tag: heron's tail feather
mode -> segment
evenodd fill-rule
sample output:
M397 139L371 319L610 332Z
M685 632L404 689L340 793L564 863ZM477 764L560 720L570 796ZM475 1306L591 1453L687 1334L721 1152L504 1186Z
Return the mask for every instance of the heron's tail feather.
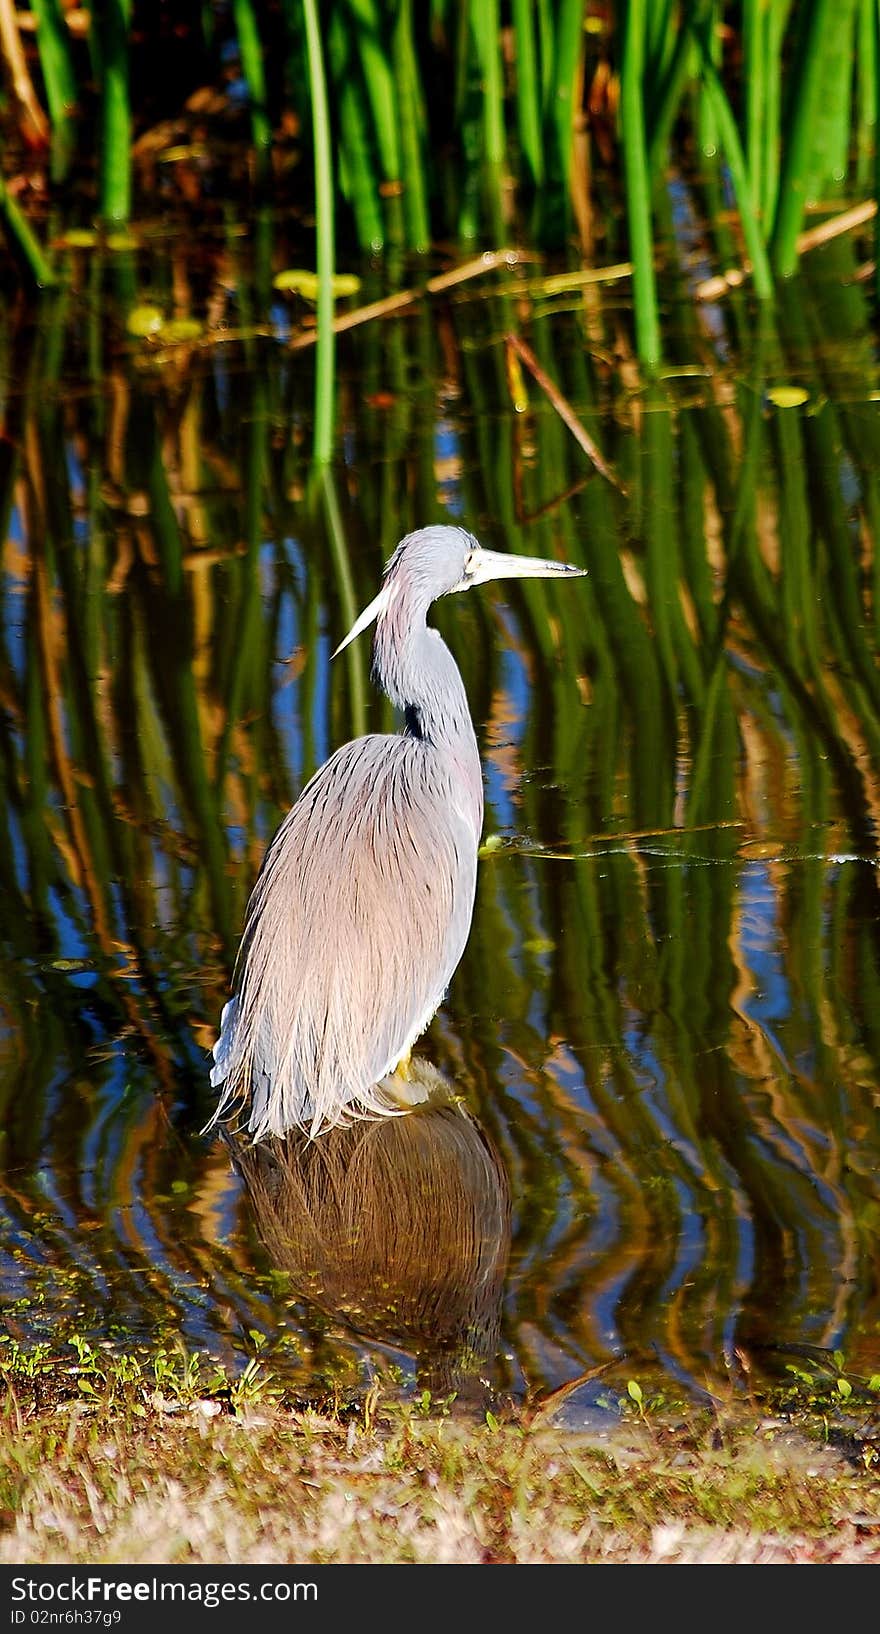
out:
M258 1046L250 1053L245 1072L242 1064L244 1027L239 1012L239 996L235 993L224 1006L221 1015L219 1035L212 1048L213 1063L209 1076L212 1087L219 1091L218 1104L203 1132L209 1131L219 1123L230 1119L236 1110L247 1113L247 1128L252 1132L257 1129L262 1133L281 1133L275 1128L271 1112L273 1076L266 1051Z
M363 1118L398 1115L408 1109L405 1099L400 1099L400 1087L387 1089L380 1083L355 1093L334 1097L332 1101L319 1093L315 1098L301 1091L294 1093L278 1050L272 1047L271 1037L258 1034L256 1041L247 1037L246 1017L241 1014L240 995L234 994L222 1009L219 1036L212 1048L211 1086L219 1092L217 1105L203 1134L238 1115L254 1142L270 1135L284 1136L296 1127L314 1137L325 1129Z
M212 1087L219 1088L224 1084L228 1077L237 1003L237 999L234 995L224 1006L221 1015L219 1036L211 1051L214 1063L210 1071L210 1080Z

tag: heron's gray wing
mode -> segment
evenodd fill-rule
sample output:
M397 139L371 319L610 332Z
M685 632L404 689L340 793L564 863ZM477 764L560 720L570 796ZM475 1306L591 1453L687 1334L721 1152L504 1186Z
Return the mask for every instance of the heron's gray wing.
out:
M215 1051L215 1080L224 1070L225 1098L245 1089L250 1095L249 1127L256 1136L306 1124L315 1132L353 1110L366 1111L380 1107L374 1088L431 1020L463 950L470 925L475 884L477 836L457 789L454 768L414 738L375 735L345 745L315 774L272 841L249 904L237 975L231 1030Z

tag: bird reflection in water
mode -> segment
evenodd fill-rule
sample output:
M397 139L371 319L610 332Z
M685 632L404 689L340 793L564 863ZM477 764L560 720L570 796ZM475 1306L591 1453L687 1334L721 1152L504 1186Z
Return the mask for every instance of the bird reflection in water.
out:
M243 1180L258 1232L273 1264L289 1273L294 1291L358 1337L406 1352L414 1357L418 1385L440 1399L454 1393L458 1402L479 1405L492 1395L492 1375L500 1341L501 1301L510 1244L510 1194L505 1168L486 1133L440 1073L425 1061L413 1062L414 1085L424 1091L424 1106L405 1117L379 1119L327 1130L315 1141L299 1130L254 1144L227 1132L236 1167Z

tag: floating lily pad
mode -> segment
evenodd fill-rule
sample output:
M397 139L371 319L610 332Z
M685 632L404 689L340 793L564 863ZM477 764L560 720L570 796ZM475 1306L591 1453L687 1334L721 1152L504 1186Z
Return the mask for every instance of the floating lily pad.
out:
M809 393L805 388L789 385L780 385L769 389L767 393L768 400L775 406L781 408L787 408L801 406L809 400Z

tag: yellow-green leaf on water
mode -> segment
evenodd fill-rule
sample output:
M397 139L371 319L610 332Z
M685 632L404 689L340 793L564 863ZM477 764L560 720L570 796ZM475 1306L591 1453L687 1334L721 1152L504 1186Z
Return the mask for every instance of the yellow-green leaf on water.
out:
M126 327L129 333L138 337L148 337L158 334L164 327L164 316L159 308L152 305L145 304L134 307L129 314Z
M547 954L553 951L555 947L555 941L545 938L537 937L523 943L523 950L535 954Z
M193 340L201 336L203 332L203 324L195 318L182 317L168 321L162 329L163 340L172 341L184 341Z
M809 392L802 387L783 385L769 388L767 395L768 399L775 407L786 408L800 406L809 400Z
M317 301L319 285L317 274L307 269L286 269L277 274L273 279L273 287L280 292L301 294L305 299L313 303ZM361 280L354 275L338 274L332 278L333 297L340 298L357 294L361 286Z
M502 847L503 843L501 836L497 834L490 834L485 839L479 849L479 855L485 855L490 854L498 850Z
M176 144L166 148L159 153L160 161L166 163L174 163L190 159L203 157L206 151L204 144Z
M58 247L63 249L76 248L90 248L94 246L97 240L97 235L95 231L90 229L69 229L58 242Z

